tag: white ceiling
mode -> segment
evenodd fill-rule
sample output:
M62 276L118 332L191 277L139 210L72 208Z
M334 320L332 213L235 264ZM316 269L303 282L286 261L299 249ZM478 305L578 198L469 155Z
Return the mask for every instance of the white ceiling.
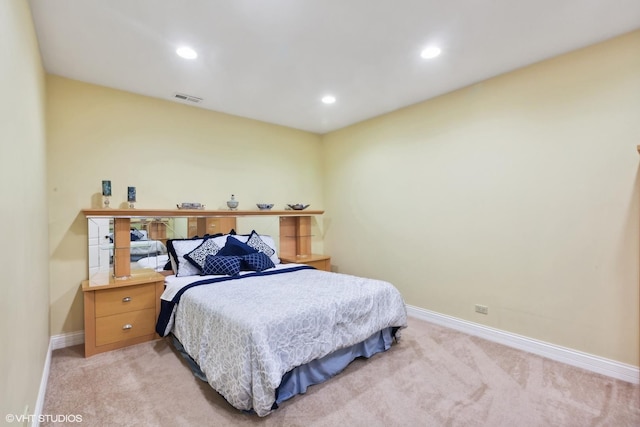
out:
M48 73L144 95L171 100L176 92L204 98L199 107L323 134L445 93L509 71L640 28L640 0L219 0L30 0L44 66ZM431 43L441 46L442 55L429 61L419 57L422 49ZM200 56L194 60L181 59L174 51L183 44L193 47ZM324 105L319 99L329 92L337 98L336 104Z

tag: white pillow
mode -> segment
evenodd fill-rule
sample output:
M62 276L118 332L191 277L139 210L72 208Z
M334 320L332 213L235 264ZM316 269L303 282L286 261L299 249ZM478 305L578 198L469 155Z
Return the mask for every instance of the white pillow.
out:
M215 244L221 248L225 246L227 238L230 235L224 234L226 235L214 237L213 240Z
M184 257L184 255L189 253L203 243L204 239L190 239L188 240L173 240L172 243L176 256L175 260L171 256L172 267L177 277L183 277L187 276L200 275L201 272Z

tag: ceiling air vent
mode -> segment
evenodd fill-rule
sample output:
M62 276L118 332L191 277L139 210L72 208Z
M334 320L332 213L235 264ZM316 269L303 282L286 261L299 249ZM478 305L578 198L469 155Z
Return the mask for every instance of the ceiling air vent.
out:
M185 94L179 93L175 93L173 98L183 101L185 101L198 104L204 100L201 98Z

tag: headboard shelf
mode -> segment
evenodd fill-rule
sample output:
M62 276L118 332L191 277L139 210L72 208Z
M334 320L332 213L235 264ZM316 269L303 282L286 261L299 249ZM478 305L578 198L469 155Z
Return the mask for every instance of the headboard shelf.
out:
M173 209L114 209L108 208L106 209L83 209L83 213L87 217L135 218L176 217L220 217L231 216L235 217L240 216L300 216L321 215L325 212L322 210L225 210Z
M112 276L119 279L131 277L132 252L131 233L132 223L144 229L152 240L157 240L164 245L168 239L175 238L175 227L169 235L166 230L182 218L184 222L183 238L206 234L227 233L236 228L236 220L243 217L248 220L252 217L262 217L260 222L269 221L270 217L278 222L275 234L279 236L279 253L288 259L311 256L312 226L312 218L323 214L324 210L211 210L189 209L120 209L103 208L81 210L88 221L89 279L92 285L108 283ZM104 245L103 238L110 234L111 243ZM133 255L140 256L139 251Z

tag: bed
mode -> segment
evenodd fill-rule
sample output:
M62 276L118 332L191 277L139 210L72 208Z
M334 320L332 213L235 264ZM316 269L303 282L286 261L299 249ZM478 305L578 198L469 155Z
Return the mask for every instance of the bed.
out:
M406 309L399 291L388 282L322 271L300 264L281 264L268 236L260 236L254 231L248 236L220 236L209 239L187 239L167 245L175 274L166 277L166 288L161 298L162 309L155 330L162 336L173 335L178 349L185 352L197 373L237 409L254 412L259 416L266 416L285 400L305 391L308 386L327 380L339 372L357 357L368 357L388 349L406 326ZM219 270L209 268L216 258L239 258L243 269ZM190 274L198 265L203 275ZM249 246L254 252L244 253L236 249L240 246L244 251Z

